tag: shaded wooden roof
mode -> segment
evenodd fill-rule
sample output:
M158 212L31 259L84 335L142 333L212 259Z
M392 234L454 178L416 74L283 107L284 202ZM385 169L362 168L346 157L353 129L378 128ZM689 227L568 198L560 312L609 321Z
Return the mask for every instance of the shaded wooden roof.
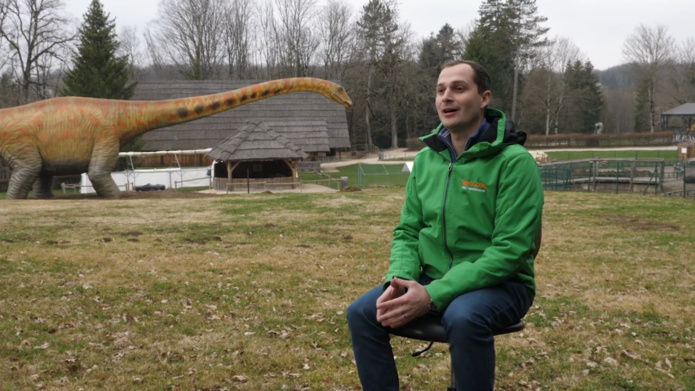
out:
M661 115L670 116L695 116L695 103L686 103L678 106L662 113Z
M142 136L145 143L143 150L149 151L160 150L199 149L215 147L245 125L247 121L262 121L272 124L278 133L292 132L295 136L285 135L302 147L305 152L316 152L325 151L324 146L319 150L312 150L312 145L324 145L327 137L328 148L349 149L350 145L345 108L339 104L329 100L317 93L290 93L254 102L208 117L151 131ZM258 83L263 81L209 81L162 80L139 82L132 100L162 100L211 94L232 90ZM297 131L301 123L311 123L311 129L317 129L316 121L324 121L326 134L312 132L306 128L304 132ZM299 142L298 138L304 138L304 142Z
M282 135L291 142L307 153L316 152L330 152L330 141L328 135L327 125L325 121L300 121L278 122L269 122L264 122L267 127Z
M295 145L280 134L267 127L263 122L257 122L249 121L247 124L210 151L207 156L217 160L226 161L257 161L286 159L293 160L299 160L303 159L307 156L299 147Z

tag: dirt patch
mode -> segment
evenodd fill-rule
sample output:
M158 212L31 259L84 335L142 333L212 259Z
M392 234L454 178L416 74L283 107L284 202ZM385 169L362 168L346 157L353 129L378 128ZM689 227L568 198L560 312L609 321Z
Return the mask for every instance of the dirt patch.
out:
M676 225L663 223L649 220L644 220L617 215L593 215L596 217L613 222L625 228L636 230L672 231L676 231L680 230L680 227Z

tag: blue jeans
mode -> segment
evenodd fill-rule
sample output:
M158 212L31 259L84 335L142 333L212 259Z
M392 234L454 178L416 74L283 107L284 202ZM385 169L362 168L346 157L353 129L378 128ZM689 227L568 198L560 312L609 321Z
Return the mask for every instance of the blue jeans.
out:
M457 380L457 391L492 391L494 382L495 356L493 330L505 328L517 322L524 316L531 305L531 301L525 288L521 283L508 281L496 286L466 293L454 299L443 312L441 318L446 330L453 370ZM376 321L376 301L383 291L383 286L378 286L356 299L347 309L347 321L359 378L364 391L398 391L399 382L388 331ZM424 316L437 316L432 313Z

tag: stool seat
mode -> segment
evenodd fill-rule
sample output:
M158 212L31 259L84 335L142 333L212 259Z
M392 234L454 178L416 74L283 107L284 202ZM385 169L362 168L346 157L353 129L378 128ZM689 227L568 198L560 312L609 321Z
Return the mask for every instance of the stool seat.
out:
M441 322L441 318L430 316L425 316L416 319L400 327L389 330L390 334L408 338L426 341L430 341L443 343L447 343L445 327ZM511 333L523 330L525 326L524 322L520 320L519 322L499 330L493 330L493 335L498 335Z

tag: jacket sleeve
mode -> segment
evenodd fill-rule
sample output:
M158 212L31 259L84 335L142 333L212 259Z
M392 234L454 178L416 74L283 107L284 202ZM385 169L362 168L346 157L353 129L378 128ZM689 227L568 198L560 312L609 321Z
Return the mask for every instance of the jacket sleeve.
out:
M399 223L394 229L389 262L389 266L386 276L385 283L388 284L393 277L397 277L409 280L418 280L421 268L419 257L419 251L418 247L419 233L423 226L423 219L421 202L417 193L417 174L415 168L410 175L406 185L404 205L403 204Z
M441 279L434 281L425 288L438 308L444 308L456 297L466 292L496 285L520 274L529 279L533 279L533 256L535 248L534 240L540 229L543 201L543 190L537 165L531 156L524 152L510 158L500 176L495 210L494 227L491 237L491 245L486 248L478 259L473 262L466 261L455 264Z

